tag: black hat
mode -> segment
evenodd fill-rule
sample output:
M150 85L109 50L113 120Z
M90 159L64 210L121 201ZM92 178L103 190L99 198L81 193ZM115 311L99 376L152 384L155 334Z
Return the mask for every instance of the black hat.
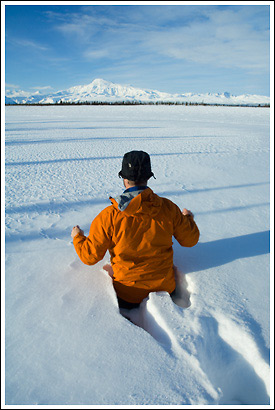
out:
M123 158L122 164L122 168L118 175L123 178L127 179L131 181L147 181L150 177L155 176L151 170L151 165L150 158L149 154L143 151L132 151L125 154Z

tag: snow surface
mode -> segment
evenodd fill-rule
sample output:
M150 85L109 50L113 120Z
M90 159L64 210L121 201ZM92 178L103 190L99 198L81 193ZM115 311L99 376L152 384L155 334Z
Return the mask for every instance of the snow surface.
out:
M6 359L5 400L8 405L222 405L268 405L270 391L269 360L270 345L269 324L270 287L269 230L269 108L158 106L68 106L24 107L6 107L6 198L6 267L5 272L6 302ZM122 180L118 178L123 153L135 149L150 152L155 179L148 184L156 192L193 211L201 233L200 242L193 248L183 248L174 242L174 260L177 267L178 288L174 303L166 292L153 293L133 312L119 311L111 278L103 267L109 260L108 253L100 263L90 267L81 263L75 252L70 235L72 227L77 224L88 233L91 221L109 202L108 197L123 192Z
M102 79L95 79L90 84L71 87L67 90L63 90L45 95L41 95L38 91L33 95L27 92L20 90L6 90L6 104L10 104L19 103L23 104L28 103L53 104L61 101L70 103L99 101L97 102L117 102L122 101L141 102L145 103L161 101L166 102L193 103L236 105L266 105L270 104L270 98L266 96L252 95L247 94L243 95L235 96L227 92L221 93L193 94L195 93L175 94L171 94L154 90L140 89L132 86L116 84Z

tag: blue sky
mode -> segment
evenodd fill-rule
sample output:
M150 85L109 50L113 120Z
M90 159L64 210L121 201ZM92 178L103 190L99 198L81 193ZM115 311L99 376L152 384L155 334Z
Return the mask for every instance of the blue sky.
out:
M77 85L89 84L94 78L100 78L117 83L128 84L141 88L148 88L171 93L198 92L228 92L238 95L243 93L269 95L270 89L270 62L269 58L270 46L270 5L203 5L182 5L179 1L176 6L160 3L153 5L128 4L124 5L107 5L102 2L98 5L67 5L65 1L60 5L48 5L42 2L32 5L13 5L5 2L5 26L6 38L5 42L6 86L9 90L21 89L32 93L38 90L47 93L65 89Z

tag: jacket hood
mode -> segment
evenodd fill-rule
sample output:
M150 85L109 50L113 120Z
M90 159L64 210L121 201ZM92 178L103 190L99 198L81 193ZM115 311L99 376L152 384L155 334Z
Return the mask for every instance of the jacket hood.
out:
M144 189L146 190L141 190L130 192L124 193L114 198L111 197L109 198L114 206L119 210L127 215L132 216L139 214L148 214L153 217L157 215L161 208L162 203L162 199L157 195L149 188Z

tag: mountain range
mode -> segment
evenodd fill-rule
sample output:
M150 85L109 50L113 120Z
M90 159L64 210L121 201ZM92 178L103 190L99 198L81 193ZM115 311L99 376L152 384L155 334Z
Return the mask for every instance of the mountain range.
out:
M67 103L104 102L108 103L123 102L128 102L153 103L160 102L204 104L233 105L247 105L251 106L266 105L270 105L270 97L264 96L247 94L236 96L227 92L221 93L215 93L197 94L193 93L177 94L171 94L154 90L136 88L132 86L116 84L102 79L95 79L89 84L76 86L60 91L54 93L44 94L37 92L31 95L22 91L18 92L10 91L6 93L5 100L5 104L44 104Z

